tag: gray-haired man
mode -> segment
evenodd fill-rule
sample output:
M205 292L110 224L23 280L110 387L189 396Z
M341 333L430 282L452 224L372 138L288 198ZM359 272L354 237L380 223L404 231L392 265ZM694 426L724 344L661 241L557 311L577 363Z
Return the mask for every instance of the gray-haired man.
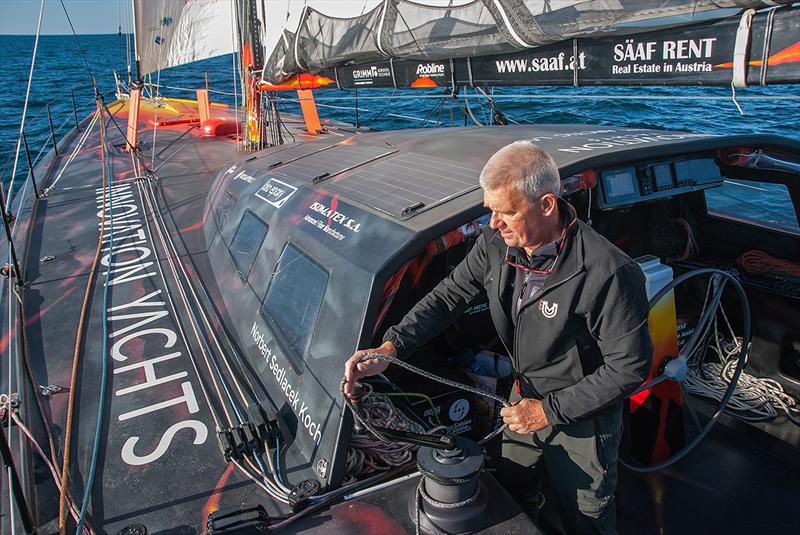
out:
M498 466L499 480L534 486L530 469L543 457L550 481L558 496L565 527L572 533L612 533L616 530L614 496L623 399L644 381L650 369L652 346L643 321L647 314L644 278L637 264L580 220L568 204L558 198L560 181L557 167L550 156L529 141L518 141L499 150L486 164L479 179L484 190L484 205L491 211L490 232L485 232L462 263L421 301L398 324L388 330L380 347L357 352L345 365L346 393L352 394L355 380L382 372L388 364L374 360L356 363L367 351L405 357L443 330L478 296L488 297L494 325L513 362L517 379L511 398L513 405L500 411L508 428L503 438L503 456Z

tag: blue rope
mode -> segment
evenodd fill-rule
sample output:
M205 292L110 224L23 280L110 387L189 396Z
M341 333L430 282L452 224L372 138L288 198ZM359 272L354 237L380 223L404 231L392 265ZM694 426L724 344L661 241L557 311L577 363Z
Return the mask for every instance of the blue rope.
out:
M82 535L87 510L94 482L102 434L105 395L108 371L108 307L109 283L113 251L113 203L110 179L107 185L109 204L109 243L108 264L105 274L102 320L103 326L102 363L102 370L97 421L90 466L75 535ZM103 165L108 165L107 157Z

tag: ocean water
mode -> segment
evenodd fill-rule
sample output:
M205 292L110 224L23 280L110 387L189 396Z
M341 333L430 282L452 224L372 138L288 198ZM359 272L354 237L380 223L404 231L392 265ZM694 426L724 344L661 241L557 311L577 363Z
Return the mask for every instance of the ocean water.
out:
M576 123L636 127L650 127L724 134L768 133L800 138L800 85L739 89L736 93L745 114L740 114L731 99L731 89L710 87L497 88L497 105L510 120L521 123ZM79 38L80 47L73 36L41 36L39 43L24 130L34 159L50 138L46 106L50 104L57 136L63 136L74 124L72 94L77 105L79 120L93 109L93 78L108 101L113 100L114 70L127 79L126 35L86 35ZM369 90L353 91L323 90L315 92L321 116L354 124L357 114L359 125L382 129L428 127L464 124L464 115L447 99L442 103L443 89L431 90ZM18 138L34 42L33 36L0 36L0 173L5 183L9 183ZM204 87L207 74L213 100L233 104L235 99L234 69L230 55L167 70L152 78L163 86L162 94L193 99L195 88ZM480 120L487 121L491 112L470 89L470 108ZM281 94L283 110L298 112L292 91ZM22 181L27 171L24 153L20 152L15 180Z

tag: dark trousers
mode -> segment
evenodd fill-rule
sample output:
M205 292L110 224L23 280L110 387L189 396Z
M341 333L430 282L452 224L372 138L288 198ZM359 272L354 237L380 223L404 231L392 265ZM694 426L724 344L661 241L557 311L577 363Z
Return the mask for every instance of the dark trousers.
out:
M543 460L550 484L558 498L562 520L568 533L581 534L615 534L616 511L614 493L617 482L617 462L622 429L622 404L604 410L599 414L586 420L562 426L549 427L530 435L520 435L506 429L504 433L502 455L497 468L498 479L518 488L530 487L535 490L538 486L535 466L539 460Z

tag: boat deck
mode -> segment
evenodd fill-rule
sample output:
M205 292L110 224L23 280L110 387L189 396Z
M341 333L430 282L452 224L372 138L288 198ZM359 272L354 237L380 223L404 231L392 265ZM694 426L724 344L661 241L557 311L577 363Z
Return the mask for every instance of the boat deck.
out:
M62 387L43 401L59 460L69 431L70 491L80 505L92 461L99 404L103 404L95 481L87 518L95 532L113 534L130 525L145 525L149 533L199 533L208 513L218 508L271 502L220 454L215 429L237 419L214 400L230 395L212 380L211 370L221 353L233 353L215 306L223 289L197 283L211 278L203 232L205 199L216 173L239 155L234 139L199 137L197 128L186 124L158 128L154 152L152 119L157 116L186 117L194 113L193 103L169 100L168 109L143 104L140 161L121 149L122 135L111 120L105 124L107 148L101 146L100 125L87 119L81 132L64 143L62 157L53 160L44 185L51 189L34 210L25 207L18 215L17 244L25 244L24 292L25 341L5 335L2 352L10 357L24 343L37 384ZM704 443L677 467L645 477L621 470L619 492L619 528L622 533L790 532L800 521L800 511L795 505L800 459L759 445L770 438L719 424ZM363 505L361 515L345 504L306 519L297 532L316 532L330 524L339 533L385 533L386 524L374 524L374 506ZM42 533L57 532L59 494L45 466L36 458L25 485L36 488L36 510ZM23 396L24 414L46 452L49 441L31 396ZM24 394L27 381L24 369L1 370L2 379ZM80 343L72 417L68 416L75 343ZM126 128L127 104L109 105L120 128ZM391 525L399 534L414 527L405 521ZM19 434L12 433L12 449L22 450ZM111 183L111 195L103 198L103 177ZM369 500L379 505L390 498L378 494ZM107 369L105 392L101 397L104 358ZM156 174L148 179L142 162ZM9 292L3 292L3 307L8 307ZM299 124L294 124L295 136L301 136Z

